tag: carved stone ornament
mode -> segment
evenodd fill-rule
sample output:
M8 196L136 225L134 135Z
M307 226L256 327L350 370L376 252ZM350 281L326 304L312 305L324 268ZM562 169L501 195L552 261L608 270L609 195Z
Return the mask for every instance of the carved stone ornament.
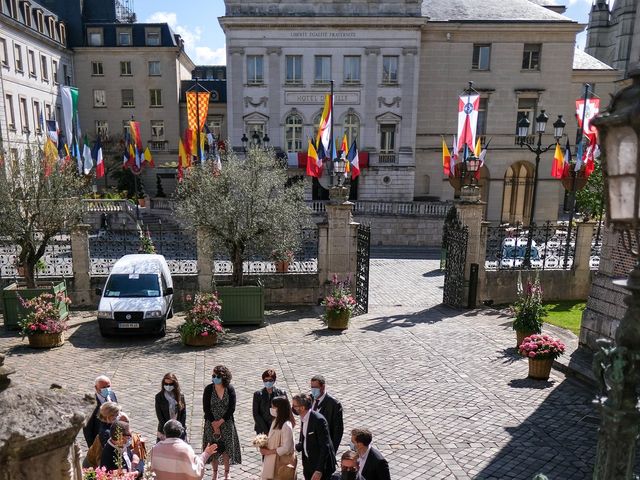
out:
M282 54L282 48L280 47L268 47L266 50L267 54L269 55L273 54L280 55Z
M260 98L257 102L253 101L252 97L247 96L245 97L244 98L245 108L247 108L250 106L254 107L258 107L262 105L264 105L264 107L267 107L268 97L260 97Z
M228 53L231 54L238 54L243 55L245 51L245 48L243 47L228 47Z
M402 50L402 54L405 55L409 55L409 54L413 55L417 55L418 51L418 48L416 47L403 47Z
M400 106L401 97L398 96L394 97L389 101L387 101L385 97L378 97L378 106L380 109L383 105L386 107L390 107L395 106L399 108Z

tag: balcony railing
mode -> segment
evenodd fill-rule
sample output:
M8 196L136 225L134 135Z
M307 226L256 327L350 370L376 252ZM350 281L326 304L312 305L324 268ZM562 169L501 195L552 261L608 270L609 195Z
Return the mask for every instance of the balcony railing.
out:
M166 151L167 149L167 142L165 141L150 141L149 144L151 150L156 151Z
M378 156L378 164L395 164L396 162L396 153L379 153Z
M445 217L451 205L449 202L388 202L366 201L355 201L354 212L355 216L362 215L403 215L418 216ZM326 205L329 201L312 201L306 203L315 214L324 214L326 211Z

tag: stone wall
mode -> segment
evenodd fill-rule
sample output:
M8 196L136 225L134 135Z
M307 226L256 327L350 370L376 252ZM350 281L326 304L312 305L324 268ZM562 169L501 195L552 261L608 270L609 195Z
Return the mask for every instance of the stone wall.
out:
M359 223L371 225L371 245L378 246L382 245L387 246L411 246L440 247L442 242L442 235L444 220L440 218L418 217L393 215L393 216L376 215L374 216L357 216L353 219Z

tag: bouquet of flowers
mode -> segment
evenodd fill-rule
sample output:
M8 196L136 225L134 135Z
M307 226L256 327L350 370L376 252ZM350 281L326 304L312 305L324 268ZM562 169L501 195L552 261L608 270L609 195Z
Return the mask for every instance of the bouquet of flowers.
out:
M325 306L326 312L342 312L347 311L352 312L356 305L356 302L354 298L351 294L350 283L349 278L343 281L339 281L335 273L332 280L332 286L329 294L322 300L322 305Z
M58 305L62 302L69 304L72 302L63 291L56 294L43 293L38 296L28 300L23 299L19 297L21 304L24 309L29 311L27 317L19 322L20 332L23 337L40 333L59 333L68 329L66 318L61 320Z
M562 355L565 350L565 346L562 342L547 335L540 335L536 334L525 338L519 348L520 355L534 359L555 359Z
M223 334L224 332L220 315L222 307L219 299L216 293L196 293L193 305L187 312L184 323L177 328L183 341L185 337L202 336L207 336L211 334Z
M517 331L530 332L541 332L544 319L546 312L542 302L542 288L537 275L534 282L528 281L525 288L523 288L521 279L519 276L517 285L518 291L518 299L511 306L511 311L514 318L513 325L513 329Z
M259 450L261 449L259 448L266 448L268 443L268 436L265 434L259 434L253 439L252 444L254 446Z

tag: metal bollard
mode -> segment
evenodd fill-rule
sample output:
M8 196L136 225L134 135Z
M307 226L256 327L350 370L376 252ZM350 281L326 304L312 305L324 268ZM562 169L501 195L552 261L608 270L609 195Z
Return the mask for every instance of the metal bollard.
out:
M479 269L479 265L476 263L471 263L470 268L469 288L468 301L468 308L476 308L477 298L478 283Z

